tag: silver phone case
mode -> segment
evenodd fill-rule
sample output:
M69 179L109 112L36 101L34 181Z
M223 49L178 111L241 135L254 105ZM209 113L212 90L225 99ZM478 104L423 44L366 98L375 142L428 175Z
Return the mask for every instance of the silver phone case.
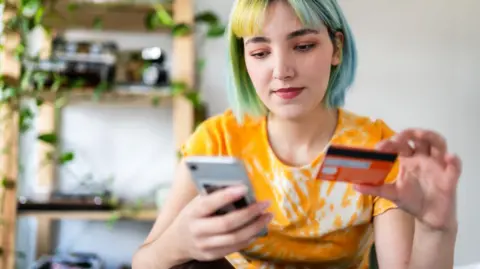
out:
M248 190L244 198L247 204L251 204L256 202L255 196L253 190L246 168L241 160L235 157L223 156L186 156L184 160L191 174L193 180L200 193L204 195L209 194L205 187L206 186L216 187L220 188L240 184L247 186ZM223 209L228 212L237 208L231 205ZM267 233L267 229L265 228L258 236L265 236Z

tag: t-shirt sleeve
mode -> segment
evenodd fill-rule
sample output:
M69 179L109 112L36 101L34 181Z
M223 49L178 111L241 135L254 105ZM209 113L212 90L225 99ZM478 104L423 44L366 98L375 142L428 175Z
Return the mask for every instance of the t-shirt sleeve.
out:
M373 199L373 216L377 216L391 209L397 208L397 205L391 201L381 197L375 196ZM392 130L385 122L381 120L377 120L376 125L380 128L381 132L381 140L387 139L395 135L395 131ZM396 181L399 170L399 161L397 160L394 165L391 171L388 175L385 181L386 184L390 184Z
M207 156L218 155L219 145L218 138L217 140L218 135L216 130L214 124L213 120L206 120L197 126L195 130L186 141L180 148L180 152L181 157L194 156L202 155Z

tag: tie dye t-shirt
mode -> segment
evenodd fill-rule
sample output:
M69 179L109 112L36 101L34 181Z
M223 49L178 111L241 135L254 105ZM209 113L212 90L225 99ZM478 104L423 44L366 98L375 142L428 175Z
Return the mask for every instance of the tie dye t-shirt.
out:
M246 118L243 124L238 124L232 112L228 110L223 114L209 118L200 125L182 148L182 155L234 156L242 159L246 165L257 199L273 201L269 209L275 216L268 227L269 232L266 237L259 238L246 249L226 257L235 268L286 268L363 269L368 268L368 258L373 239L372 221L375 216L395 207L393 203L382 198L361 194L355 191L350 183L324 181L315 179L324 156L322 151L310 164L301 167L292 167L281 162L272 151L269 145L266 130L266 118ZM374 120L340 109L336 130L330 143L373 148L378 142L395 134L382 120ZM398 168L398 163L385 181L391 182L395 179Z

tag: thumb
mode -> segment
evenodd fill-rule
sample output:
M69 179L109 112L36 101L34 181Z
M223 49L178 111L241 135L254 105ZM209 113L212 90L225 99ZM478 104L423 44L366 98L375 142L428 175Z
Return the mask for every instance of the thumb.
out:
M446 168L446 172L448 176L449 180L453 180L456 182L460 176L462 172L462 162L458 156L453 154L448 154L445 156Z
M378 196L384 198L393 202L396 202L398 199L398 192L395 183L392 184L387 184L379 186L363 185L356 185L355 184L354 189L364 194L369 195Z

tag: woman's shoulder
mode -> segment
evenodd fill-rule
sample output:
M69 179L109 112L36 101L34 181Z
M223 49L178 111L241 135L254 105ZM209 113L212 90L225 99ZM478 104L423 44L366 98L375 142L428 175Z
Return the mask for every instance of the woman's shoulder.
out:
M222 138L229 139L234 139L233 134L241 133L243 137L259 134L258 129L261 125L263 118L262 117L256 118L246 115L241 122L237 119L235 115L231 109L227 109L222 113L212 116L208 118L198 125L195 131L196 133L203 132L218 139Z
M361 136L365 136L369 137L373 139L384 139L392 136L396 133L385 120L381 118L377 118L355 112L341 108L340 111L340 121L342 129L341 132L342 135Z
M241 143L241 140L252 138L261 132L258 132L262 119L246 116L242 122L239 122L231 109L227 109L222 113L209 117L198 125L193 133L182 147L182 153L185 155L197 154L208 155L232 155L233 145L237 145Z

